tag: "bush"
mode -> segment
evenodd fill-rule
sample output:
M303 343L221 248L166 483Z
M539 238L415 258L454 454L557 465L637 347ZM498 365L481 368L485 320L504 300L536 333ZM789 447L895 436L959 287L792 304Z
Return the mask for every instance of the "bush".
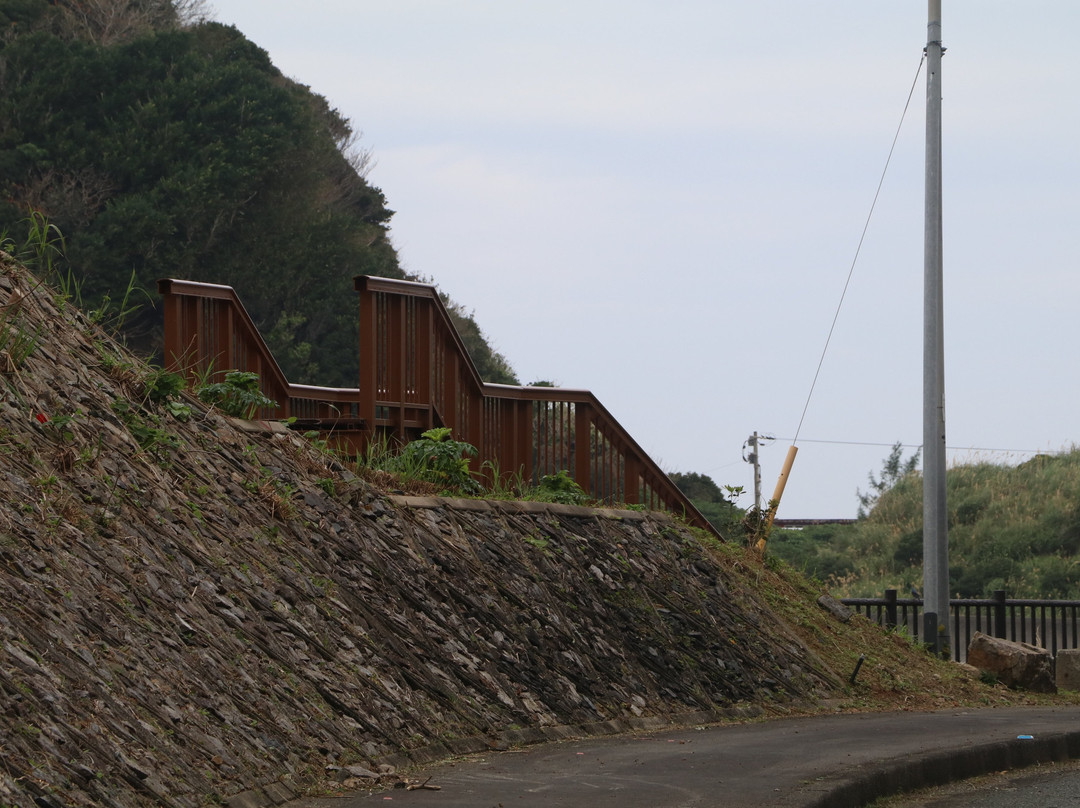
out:
M278 404L264 395L259 386L259 376L254 372L233 371L226 373L223 381L202 386L197 392L198 398L203 402L219 408L231 417L250 419L262 408L275 408Z
M425 431L420 438L407 444L399 455L388 460L385 465L385 470L410 478L430 482L443 488L470 494L479 494L483 489L471 475L468 459L477 455L477 448L465 442L451 440L451 428L440 427Z
M538 498L544 501L563 504L583 505L589 501L589 496L579 484L570 477L568 471L564 469L555 474L545 475L540 479L538 487Z

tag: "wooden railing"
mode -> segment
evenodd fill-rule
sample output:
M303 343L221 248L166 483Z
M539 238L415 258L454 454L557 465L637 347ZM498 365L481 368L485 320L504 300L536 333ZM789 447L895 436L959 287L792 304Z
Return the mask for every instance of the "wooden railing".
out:
M159 280L158 289L164 299L166 367L199 378L219 379L228 370L252 371L260 375L263 393L279 405L260 413L260 418L295 418L297 428L318 430L343 448L359 453L375 438L405 443L431 427L450 427L454 438L476 446L481 470L490 485L498 475L503 483L517 479L535 486L543 476L566 470L591 497L608 504L622 503L678 513L692 524L715 533L705 518L589 391L547 387L523 387L485 383L478 374L434 286L362 275L354 280L359 299L359 386L353 390L289 384L232 287L178 280Z
M359 452L365 444L363 426L360 421L357 388L335 388L293 384L288 381L234 290L230 286L167 279L158 281L158 291L163 296L166 369L184 372L192 383L220 381L230 369L258 373L262 394L277 403L277 407L261 409L257 415L262 419L295 419L296 428L332 432L335 445L349 452Z

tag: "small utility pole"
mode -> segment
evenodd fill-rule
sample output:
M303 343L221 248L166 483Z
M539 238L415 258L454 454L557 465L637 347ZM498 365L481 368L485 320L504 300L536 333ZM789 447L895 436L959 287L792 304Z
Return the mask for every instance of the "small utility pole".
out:
M947 655L949 648L949 571L946 502L945 411L943 324L943 280L941 58L944 50L941 41L941 0L929 0L928 37L926 49L927 71L924 261L924 373L923 430L924 529L923 542L924 580L924 642L933 645L939 655Z
M761 476L759 446L759 437L757 432L755 431L747 442L750 448L750 452L745 458L747 462L753 464L754 470L754 507L760 513L761 497Z

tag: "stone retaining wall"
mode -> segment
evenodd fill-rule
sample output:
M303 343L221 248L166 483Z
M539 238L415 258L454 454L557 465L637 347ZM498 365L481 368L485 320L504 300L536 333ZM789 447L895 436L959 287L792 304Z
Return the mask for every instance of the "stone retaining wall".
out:
M807 696L833 686L832 678L756 598L740 587L698 538L680 523L656 514L519 503L384 496L293 433L247 430L189 400L193 415L183 422L147 398L147 370L16 267L0 273L0 325L35 337L30 355L3 368L0 404L0 805L196 806L215 799L241 805L282 801L322 776L326 766L417 759L487 743L558 735L566 727L626 727L696 710L710 716L765 700Z

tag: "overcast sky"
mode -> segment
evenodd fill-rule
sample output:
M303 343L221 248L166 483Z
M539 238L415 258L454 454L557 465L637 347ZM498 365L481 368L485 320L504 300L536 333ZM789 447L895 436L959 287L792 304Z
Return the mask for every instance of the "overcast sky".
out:
M351 121L378 163L369 176L393 208L392 237L406 270L430 278L468 309L525 383L540 379L591 390L666 471L705 472L720 484L752 486L751 467L741 459L743 443L754 430L779 438L761 453L767 500L800 419L927 38L925 0L670 0L446 0L323 0L299 5L293 0L211 0L217 21L236 26L290 76L324 96ZM1077 442L1080 405L1080 4L1073 0L943 0L944 189L947 434L950 461L1015 462ZM916 448L922 439L923 170L925 75L922 71L799 436L799 453L779 514L785 518L854 517L857 494L897 440Z

